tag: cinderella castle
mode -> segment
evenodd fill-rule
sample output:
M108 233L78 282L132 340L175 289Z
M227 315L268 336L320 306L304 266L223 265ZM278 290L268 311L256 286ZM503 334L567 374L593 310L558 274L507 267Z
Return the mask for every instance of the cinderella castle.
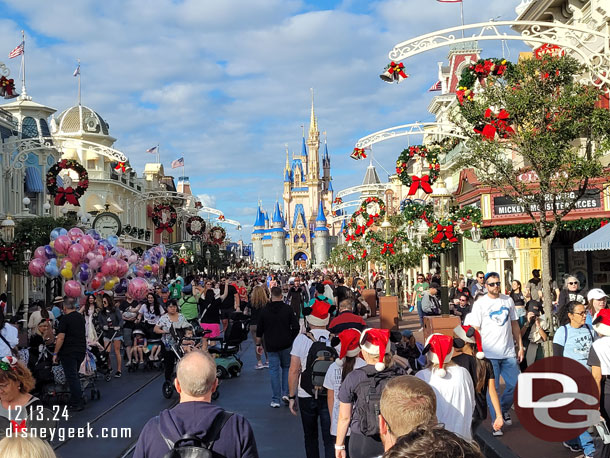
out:
M309 133L307 139L303 136L301 153L293 156L291 163L286 150L286 163L284 171L283 211L279 201L276 201L271 218L268 213L259 205L252 235L255 265L272 265L285 267L302 268L309 266L321 266L327 261L331 248L336 244L335 227L327 221L333 200L333 191L330 170L330 158L325 140L322 158L322 176L320 176L320 160L319 156L320 138L312 99Z

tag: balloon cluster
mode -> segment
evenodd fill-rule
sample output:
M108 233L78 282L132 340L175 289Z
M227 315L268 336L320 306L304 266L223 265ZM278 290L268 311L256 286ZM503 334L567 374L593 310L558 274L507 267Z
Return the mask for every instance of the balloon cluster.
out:
M64 291L67 296L77 298L82 296L84 292L91 293L103 291L112 291L118 294L128 293L137 300L144 299L151 285L155 283L160 270L165 265L167 253L163 245L156 246L146 251L141 258L134 252L118 246L118 237L111 236L104 240L95 230L84 231L76 227L69 230L58 228L51 230L49 244L37 247L27 268L33 277L61 278L65 280Z

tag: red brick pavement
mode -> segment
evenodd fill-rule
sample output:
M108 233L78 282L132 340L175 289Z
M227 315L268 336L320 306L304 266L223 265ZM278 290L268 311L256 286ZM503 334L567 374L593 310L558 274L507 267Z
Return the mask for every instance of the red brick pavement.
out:
M494 437L514 452L518 456L524 458L582 458L583 454L574 453L569 451L560 443L543 441L533 436L524 429L520 424L516 415L513 410L511 415L513 422L512 426L503 428L505 434L500 437ZM423 332L419 331L420 328L417 313L409 313L405 311L403 318L399 325L400 330L408 329L412 330L417 341L423 343ZM379 317L374 317L366 320L371 327L379 327ZM491 432L491 425L489 420L482 425Z

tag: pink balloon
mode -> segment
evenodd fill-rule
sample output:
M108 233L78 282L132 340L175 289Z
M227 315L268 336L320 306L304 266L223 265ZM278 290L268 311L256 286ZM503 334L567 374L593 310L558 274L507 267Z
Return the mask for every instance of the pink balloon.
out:
M129 268L129 264L125 261L121 259L120 258L117 262L116 277L117 275L120 279L122 277L128 272Z
M79 244L82 245L85 250L87 254L95 248L95 240L89 235L85 235L79 240Z
M111 276L115 275L116 271L117 271L118 263L116 259L114 258L107 258L102 262L101 271L104 275Z
M153 264L152 264L151 268L154 275L157 275L159 271L159 264L155 264L157 263Z
M143 278L133 278L129 283L128 288L128 294L137 300L141 300L145 299L148 292L149 286L148 282Z
M34 258L37 259L47 260L47 256L46 255L44 246L40 246L36 248L34 252Z
M66 235L61 235L55 240L54 247L55 251L59 254L63 254L63 255L67 254L68 250L71 245L71 241L69 237Z
M35 258L30 261L30 262L28 266L28 269L31 275L35 277L41 277L44 275L45 271L45 265L46 263L43 259L39 258Z
M85 248L80 244L76 243L76 244L71 245L68 250L68 257L73 263L74 264L78 264L84 258L85 254Z
M64 285L64 291L66 295L66 296L70 297L75 298L79 297L82 293L81 286L77 281L73 280L68 280Z
M76 227L69 229L68 231L68 237L73 241L78 241L84 234L84 233L80 228Z

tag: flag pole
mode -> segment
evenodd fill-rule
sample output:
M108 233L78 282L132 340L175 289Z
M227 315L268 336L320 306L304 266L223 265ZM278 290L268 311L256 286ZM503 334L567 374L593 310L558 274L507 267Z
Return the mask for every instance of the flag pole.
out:
M80 107L81 103L81 74L80 63L80 59L77 59L77 63L78 63L77 67L78 71L78 104Z
M462 38L464 38L464 28L463 30L464 22L463 4L463 0L461 0L460 3L461 22L462 28Z
M160 144L158 144L157 147L157 163L160 163Z
M25 54L25 37L24 30L22 30L22 39L23 49L21 54L22 60L21 58L22 82L22 92L23 98L27 96L26 85L26 81Z

